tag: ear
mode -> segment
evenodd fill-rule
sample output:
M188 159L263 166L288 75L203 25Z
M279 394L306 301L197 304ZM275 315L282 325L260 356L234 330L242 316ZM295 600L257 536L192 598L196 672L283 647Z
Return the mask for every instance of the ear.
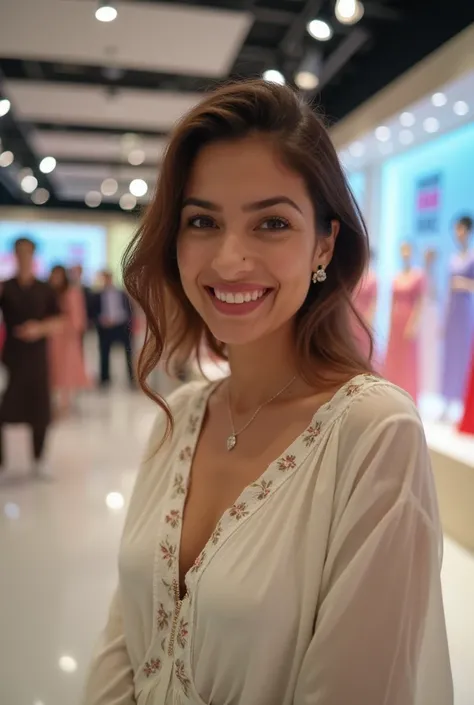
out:
M331 220L329 233L324 235L317 235L317 240L312 265L313 272L317 270L318 266L322 265L325 269L328 266L332 259L336 241L338 235L340 230L340 221L336 220Z

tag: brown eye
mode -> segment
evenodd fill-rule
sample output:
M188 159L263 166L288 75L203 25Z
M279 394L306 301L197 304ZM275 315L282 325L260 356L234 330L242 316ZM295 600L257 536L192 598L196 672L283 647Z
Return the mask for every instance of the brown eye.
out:
M197 229L205 229L212 228L216 227L215 221L209 216L199 215L201 216L195 216L188 219L187 223L189 227Z
M260 226L261 229L274 231L279 230L283 230L288 229L290 225L288 221L280 217L270 217L263 221Z

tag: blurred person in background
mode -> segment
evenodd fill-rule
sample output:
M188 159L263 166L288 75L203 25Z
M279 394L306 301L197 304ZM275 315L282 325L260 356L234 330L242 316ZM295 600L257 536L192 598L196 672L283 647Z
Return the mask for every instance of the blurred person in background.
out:
M368 264L367 233L324 125L290 88L258 80L219 87L180 121L166 150L154 199L125 257L124 284L147 315L147 335L138 370L140 384L160 407L132 498L121 545L119 583L87 683L84 705L179 705L203 703L247 705L453 705L453 692L441 591L439 549L442 537L433 478L421 421L408 394L375 375L351 332L352 297ZM147 379L166 350L171 362L199 354L203 336L216 357L229 360L230 376L214 382L198 381L183 386L166 401L149 389Z
M123 347L125 354L129 384L134 387L133 361L132 354L132 321L133 317L131 301L126 293L114 285L112 272L103 271L103 289L94 295L93 312L93 318L96 324L99 342L100 364L100 386L107 387L110 383L110 353L113 346L117 344Z
M84 302L87 318L88 327L91 327L93 322L93 294L91 288L84 283L83 278L83 266L79 264L70 268L69 275L70 284L77 287L81 292L84 298Z
M56 295L50 285L36 279L34 273L34 261L35 243L25 236L15 241L14 249L17 265L17 273L14 278L0 285L0 306L4 318L6 333L2 359L8 374L8 384L0 405L0 468L3 460L2 431L4 424L26 424L31 426L34 463L33 473L47 478L48 472L43 462L46 437L51 418L50 385L46 339L61 329L62 321Z
M70 286L66 270L62 265L56 265L50 272L49 283L56 293L59 307L63 317L63 325L48 339L51 386L56 398L58 416L67 415L70 411L73 394L90 386L85 367L82 346L82 337L87 325L87 317L84 298L81 290L76 286Z

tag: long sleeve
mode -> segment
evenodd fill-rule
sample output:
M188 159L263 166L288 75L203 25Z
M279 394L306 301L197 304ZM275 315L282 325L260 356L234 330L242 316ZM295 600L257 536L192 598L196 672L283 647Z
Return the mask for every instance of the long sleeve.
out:
M133 672L126 646L123 625L120 592L118 588L111 603L107 625L102 634L93 659L83 699L83 705L135 705L133 678Z
M338 458L342 473L352 478L349 489L340 489L325 567L322 596L318 609L313 638L304 658L295 693L294 705L453 705L453 696L440 584L440 537L436 500L428 453L421 424L414 411L374 414L378 399L369 399L357 412L356 427L346 433Z

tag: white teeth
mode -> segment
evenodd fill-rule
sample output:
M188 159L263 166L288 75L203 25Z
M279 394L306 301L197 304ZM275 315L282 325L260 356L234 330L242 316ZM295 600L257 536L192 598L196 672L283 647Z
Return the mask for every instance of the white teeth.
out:
M246 303L260 299L265 293L266 289L258 290L251 292L247 292L227 293L214 288L214 294L219 300L229 304L239 304Z

